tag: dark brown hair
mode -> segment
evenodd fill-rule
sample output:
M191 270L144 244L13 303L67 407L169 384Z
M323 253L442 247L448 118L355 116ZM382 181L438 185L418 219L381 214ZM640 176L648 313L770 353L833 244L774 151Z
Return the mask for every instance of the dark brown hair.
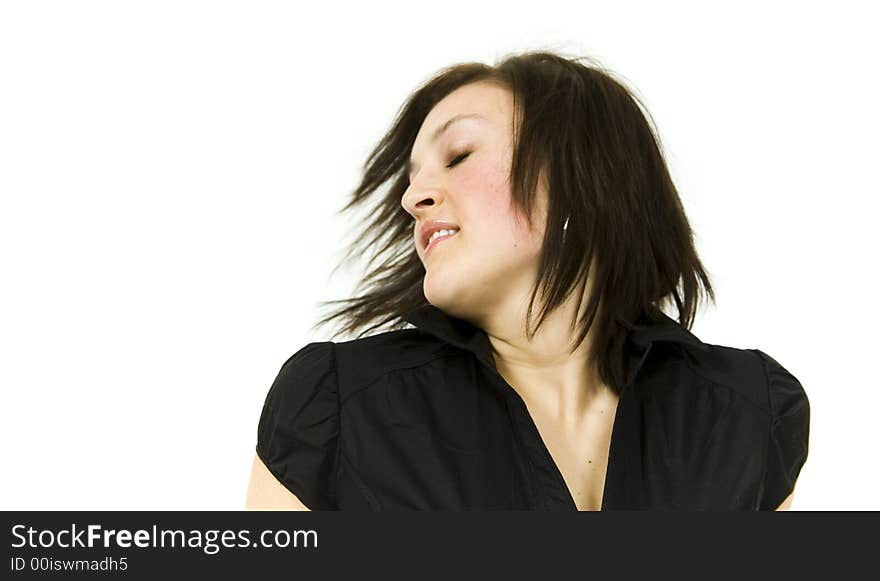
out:
M401 316L428 303L422 290L425 271L413 244L413 218L400 203L409 185L408 162L411 148L426 116L436 104L455 89L474 82L491 82L512 91L515 114L510 182L513 204L527 217L530 225L536 188L540 179L548 191L548 215L539 268L525 323L526 333L532 336L547 315L577 289L579 313L588 275L591 288L573 351L590 331L594 349L590 356L604 382L619 394L624 380L622 349L628 332L642 316L656 321L663 307L674 301L681 326L690 328L703 291L715 302L711 282L697 255L691 229L662 154L662 147L652 118L636 96L611 73L587 57L567 58L550 52L534 51L508 56L494 66L473 62L446 67L417 89L401 107L392 126L366 159L362 181L340 213L362 205L388 183L369 213L370 222L350 246L340 266L354 256L369 256L366 276L359 282L360 296L322 303L343 305L317 322L316 327L338 318L345 322L341 332L366 334L390 323L389 330L408 326ZM537 323L530 332L532 310L539 288L543 299Z

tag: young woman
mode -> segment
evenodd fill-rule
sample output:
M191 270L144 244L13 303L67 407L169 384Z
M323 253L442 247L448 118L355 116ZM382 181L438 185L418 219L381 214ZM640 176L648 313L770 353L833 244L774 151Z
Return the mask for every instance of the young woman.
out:
M352 252L371 250L379 264L364 280L366 290L321 322L344 319L347 331L363 330L358 339L309 343L284 363L268 394L260 419L247 507L324 510L568 510L677 509L770 510L787 507L808 449L809 402L798 380L764 351L705 344L689 331L702 293L715 300L710 281L693 245L692 232L662 156L659 141L635 97L606 70L551 53L534 52L510 56L495 66L469 62L445 69L413 94L369 159L362 182L345 210L365 202L388 183ZM662 312L673 302L678 321ZM392 330L363 335L390 322Z

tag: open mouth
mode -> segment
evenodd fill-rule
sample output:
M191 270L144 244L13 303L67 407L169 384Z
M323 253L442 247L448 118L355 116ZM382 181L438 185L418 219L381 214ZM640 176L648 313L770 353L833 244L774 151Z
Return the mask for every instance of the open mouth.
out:
M429 237L425 251L426 254L428 252L437 245L457 235L459 231L458 229L445 229L436 231Z

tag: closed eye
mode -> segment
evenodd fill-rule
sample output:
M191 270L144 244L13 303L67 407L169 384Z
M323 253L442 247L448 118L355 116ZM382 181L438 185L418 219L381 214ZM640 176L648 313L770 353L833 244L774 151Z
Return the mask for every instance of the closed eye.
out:
M471 152L465 152L455 157L447 164L446 168L451 168L457 165L470 155Z

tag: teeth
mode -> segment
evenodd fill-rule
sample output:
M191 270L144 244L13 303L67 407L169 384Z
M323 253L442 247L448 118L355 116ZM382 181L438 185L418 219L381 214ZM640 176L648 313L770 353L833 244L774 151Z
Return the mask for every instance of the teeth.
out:
M444 229L436 231L429 237L428 242L428 246L436 237L447 235L451 235L458 232L458 229Z

